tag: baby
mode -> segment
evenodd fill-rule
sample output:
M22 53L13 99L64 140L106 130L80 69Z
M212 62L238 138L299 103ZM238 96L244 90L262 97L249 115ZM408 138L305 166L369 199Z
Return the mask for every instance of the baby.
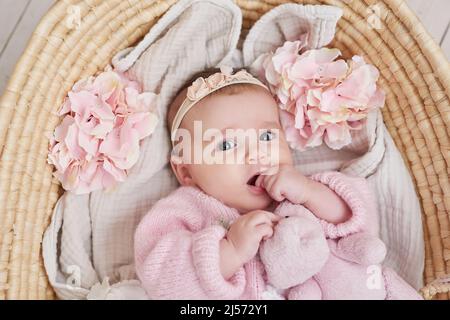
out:
M196 75L179 91L169 107L167 119L174 147L170 163L176 177L181 186L168 196L158 201L140 223L135 236L135 256L137 273L150 298L155 299L261 299L267 287L267 279L258 252L261 243L272 236L274 227L281 218L272 212L284 201L302 205L314 214L329 233L339 235L340 230L356 229L361 223L361 208L352 206L342 195L345 190L354 189L354 194L361 195L370 193L363 179L351 178L337 172L325 172L307 178L294 168L293 159L279 120L278 105L265 85L243 70L234 74L227 68L208 70ZM239 137L238 130L257 133L242 141ZM202 151L202 161L192 161L196 148ZM364 200L368 207L364 212L373 210L373 204ZM234 160L225 163L219 160L226 157ZM214 132L211 138L206 138L208 132Z

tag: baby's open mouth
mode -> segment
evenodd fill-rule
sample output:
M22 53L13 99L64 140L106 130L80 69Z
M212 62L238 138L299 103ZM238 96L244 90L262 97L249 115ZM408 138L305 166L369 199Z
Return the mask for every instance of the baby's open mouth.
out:
M247 182L248 186L249 185L255 186L256 181L260 174L256 174L250 178Z

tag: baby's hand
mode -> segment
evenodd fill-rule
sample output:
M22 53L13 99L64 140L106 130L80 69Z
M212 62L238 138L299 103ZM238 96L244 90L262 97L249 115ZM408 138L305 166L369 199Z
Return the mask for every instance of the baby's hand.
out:
M256 181L254 186L259 186L265 189L268 194L276 201L280 202L286 199L295 204L303 204L308 200L313 181L302 174L291 165L280 165L277 170L271 168L259 176Z
M278 221L281 218L270 212L262 210L255 210L239 217L231 226L226 237L229 242L233 247L239 262L241 266L246 263L254 257L259 249L259 245L262 239L266 239L272 236L274 223Z

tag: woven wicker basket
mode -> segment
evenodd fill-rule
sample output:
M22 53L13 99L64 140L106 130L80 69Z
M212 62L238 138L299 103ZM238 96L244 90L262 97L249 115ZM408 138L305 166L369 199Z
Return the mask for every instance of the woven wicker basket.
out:
M60 120L55 113L68 91L76 81L102 70L116 52L137 42L150 28L176 1L132 0L63 0L56 3L38 25L9 82L0 102L0 299L49 299L55 296L47 280L41 255L42 236L50 220L53 208L62 191L58 182L52 175L52 168L46 162L48 138ZM450 186L449 182L450 154L450 65L439 47L431 38L417 18L402 0L312 0L295 2L302 3L335 5L344 8L344 15L339 21L335 40L331 45L341 49L344 55L362 54L381 71L381 84L387 95L386 106L383 110L384 120L413 177L423 210L424 231L426 244L425 283L430 284L421 292L428 298L437 293L439 299L448 299L448 286L432 283L435 278L450 273ZM276 0L236 0L244 15L244 31L248 29L260 16L275 6L290 1ZM81 14L81 24L77 25L69 18L75 12Z

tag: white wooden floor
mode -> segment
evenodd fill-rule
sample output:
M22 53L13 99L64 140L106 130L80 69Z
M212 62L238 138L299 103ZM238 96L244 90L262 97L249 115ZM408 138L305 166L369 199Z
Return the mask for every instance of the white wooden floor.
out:
M18 59L23 51L32 33L40 19L55 0L0 0L0 93L2 93ZM434 38L443 48L448 58L450 59L450 34L449 30L450 18L450 0L405 0L416 13Z

